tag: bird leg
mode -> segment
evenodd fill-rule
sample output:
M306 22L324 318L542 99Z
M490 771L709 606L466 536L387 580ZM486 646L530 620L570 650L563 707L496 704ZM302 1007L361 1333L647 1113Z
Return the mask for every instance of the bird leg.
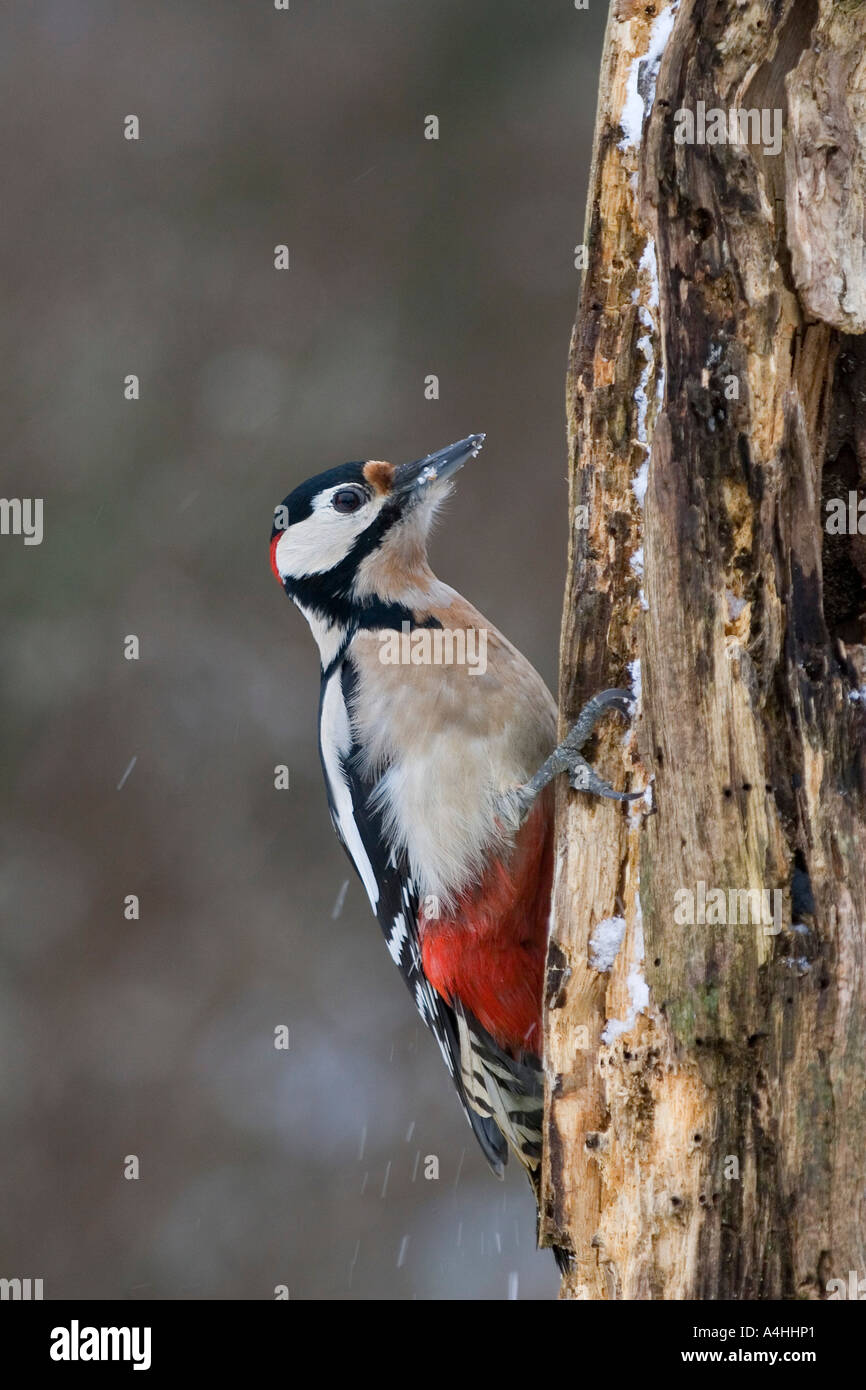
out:
M634 700L626 691L619 689L607 689L594 696L586 703L568 734L545 761L533 777L506 795L504 809L507 820L519 829L527 819L538 795L561 772L568 772L570 787L605 798L625 802L636 800L644 795L644 790L628 793L618 792L594 770L581 753L596 725L609 709L615 709L628 718L631 714Z

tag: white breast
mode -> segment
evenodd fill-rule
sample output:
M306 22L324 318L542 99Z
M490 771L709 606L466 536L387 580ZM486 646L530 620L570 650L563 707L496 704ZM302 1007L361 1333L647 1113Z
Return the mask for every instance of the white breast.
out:
M531 776L551 750L555 740L555 706L540 677L519 653L494 632L487 651L490 658L487 673L470 675L465 666L392 666L381 662L378 634L358 634L349 648L359 675L350 713L365 760L364 774L375 784L374 803L382 811L388 844L406 852L411 872L421 896L439 899L433 910L452 904L461 891L477 880L492 857L508 852L510 839L498 820L501 796Z

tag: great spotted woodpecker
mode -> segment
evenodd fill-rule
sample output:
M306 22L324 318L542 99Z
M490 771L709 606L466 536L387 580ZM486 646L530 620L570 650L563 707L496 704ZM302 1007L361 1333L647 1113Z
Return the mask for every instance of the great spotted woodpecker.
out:
M607 690L589 702L566 740L556 748L556 703L532 665L465 599L435 577L427 562L427 537L436 509L451 490L450 478L481 449L485 436L478 433L413 463L357 462L333 468L298 486L275 511L270 554L275 577L309 622L321 655L320 751L333 824L365 887L390 953L441 1050L472 1129L494 1173L501 1177L510 1147L523 1164L538 1196L543 1114L542 999L553 869L552 777L567 770L573 786L622 801L642 794L615 792L580 756L595 723L611 707L628 715L630 700L625 691Z

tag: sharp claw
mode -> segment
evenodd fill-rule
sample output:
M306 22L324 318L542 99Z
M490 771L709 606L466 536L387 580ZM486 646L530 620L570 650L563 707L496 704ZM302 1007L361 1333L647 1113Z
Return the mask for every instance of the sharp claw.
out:
M598 775L592 767L582 757L572 770L569 777L571 788L577 791L585 791L603 798L626 802L640 799L644 794L643 790L630 793L625 793L617 791L605 780Z
M643 797L645 791L641 790L630 793L623 793L607 787L607 783L602 783L597 792L598 796L605 797L622 802L633 802ZM607 789L603 791L602 787Z
M622 708L626 712L630 710L634 703L634 696L628 691L621 688L609 688L594 696L595 701L605 707L612 705Z
M635 703L634 697L626 690L612 689L602 693L607 697L604 707L618 709L625 717L630 718L633 712Z

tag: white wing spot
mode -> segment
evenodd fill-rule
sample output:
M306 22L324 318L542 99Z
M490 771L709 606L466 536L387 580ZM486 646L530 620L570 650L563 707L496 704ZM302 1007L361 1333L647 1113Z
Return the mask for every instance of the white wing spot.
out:
M401 913L394 918L391 934L385 939L390 954L395 963L399 966L404 944L408 937L408 933L405 918Z
M422 1017L429 1022L433 1018L428 992L424 982L420 980L416 983L415 995L417 1008Z

